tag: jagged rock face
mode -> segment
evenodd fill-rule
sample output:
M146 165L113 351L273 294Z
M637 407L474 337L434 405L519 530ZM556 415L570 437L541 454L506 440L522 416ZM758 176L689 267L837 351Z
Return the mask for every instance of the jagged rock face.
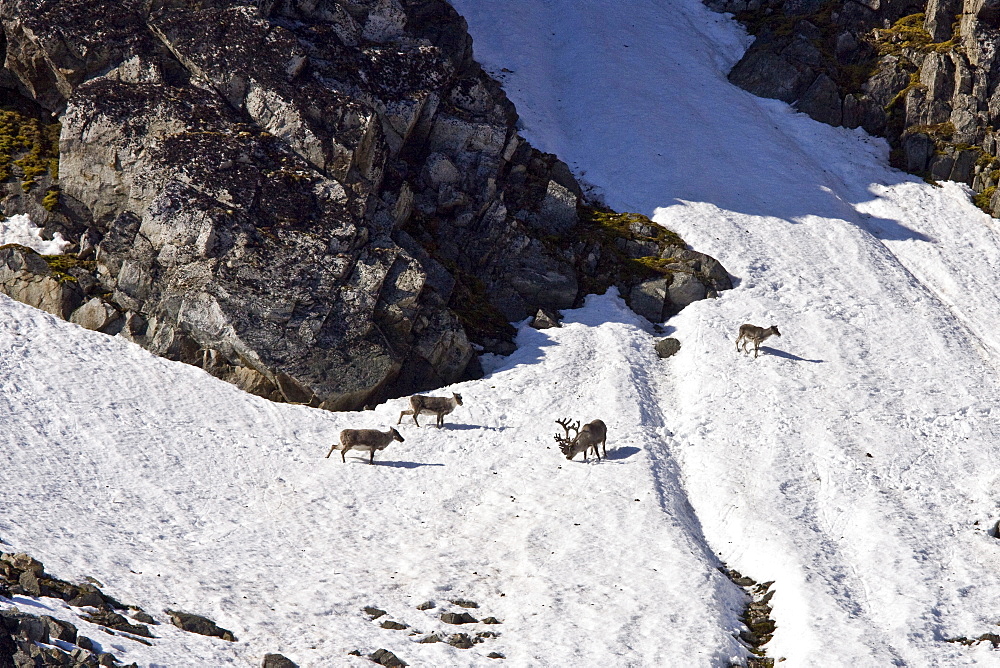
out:
M472 339L492 352L509 352L509 320L579 304L599 262L608 276L625 275L607 267L619 256L601 252L602 240L578 244L580 187L562 162L533 149L516 135L516 113L498 85L476 65L465 23L444 0L124 0L0 0L5 67L0 72L0 94L60 117L58 183L2 184L0 208L7 216L29 207L22 192L50 188L47 206L30 209L34 218L78 241L79 258L95 267L76 266L62 280L73 301L58 295L41 259L9 251L6 294L22 294L85 327L128 338L160 355L201 366L215 375L266 397L340 410L453 382L476 371ZM648 312L662 318L665 304L684 302L725 286L671 284L673 298L664 293ZM28 290L26 265L39 270Z
M758 95L782 99L816 119L834 125L862 127L891 141L893 165L924 176L968 183L978 194L976 204L1000 216L1000 197L995 190L1000 178L996 129L1000 120L1000 60L996 49L1000 41L1000 4L992 0L902 0L865 2L843 1L811 5L800 0L705 0L712 9L733 12L758 38L730 74L730 81Z

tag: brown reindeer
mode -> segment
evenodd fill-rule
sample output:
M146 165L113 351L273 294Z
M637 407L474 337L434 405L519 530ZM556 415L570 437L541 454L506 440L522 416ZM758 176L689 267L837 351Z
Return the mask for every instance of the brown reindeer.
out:
M776 325L772 325L768 328L763 328L750 324L744 324L739 329L739 335L735 345L738 352L742 341L742 345L743 352L748 354L747 343L754 343L754 357L757 358L759 349L761 343L772 335L781 337L781 335Z
M584 460L587 461L587 451L591 448L599 461L601 457L597 445L602 445L604 449L604 454L607 458L606 447L606 438L607 432L605 423L600 420L595 420L587 424L581 430L579 420L573 424L567 419L555 421L564 428L565 436L555 435L555 439L566 458L570 460L581 451L584 455ZM571 430L576 433L571 435Z
M394 440L404 442L403 438L398 431L391 427L387 433L372 429L345 429L340 432L340 442L333 444L326 457L327 459L336 448L342 451L342 461L346 463L346 452L352 449L370 451L370 464L374 464L374 454L376 450L383 450Z
M412 415L415 423L419 428L417 416L422 413L436 414L438 428L442 427L444 422L444 416L453 412L456 407L463 405L461 395L453 393L451 398L414 395L409 398L411 409L402 411L399 418L397 425L401 422L402 418L407 415Z

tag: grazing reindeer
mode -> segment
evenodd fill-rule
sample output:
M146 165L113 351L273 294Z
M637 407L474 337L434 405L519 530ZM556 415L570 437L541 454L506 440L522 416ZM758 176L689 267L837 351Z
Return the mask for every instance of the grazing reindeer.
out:
M419 428L417 416L422 413L436 413L438 429L442 427L444 422L444 416L451 413L458 406L463 405L461 394L453 394L451 398L412 395L409 400L411 409L402 411L397 426L405 415L412 415L415 423Z
M606 448L606 436L607 432L605 423L600 420L595 420L586 425L581 430L579 421L572 425L568 418L563 420L556 420L564 429L566 433L565 438L556 434L555 438L561 450L568 460L572 460L575 455L582 452L586 462L588 449L593 448L594 453L599 461L601 457L597 445L603 445L605 458L607 457ZM577 433L571 436L571 430Z
M345 429L340 432L340 442L333 445L325 458L329 458L334 449L340 449L342 453L342 461L346 463L346 452L352 449L370 451L370 464L374 464L374 454L376 450L383 450L394 440L404 442L403 438L398 431L391 427L387 433L372 429Z
M759 349L761 343L772 335L781 336L776 325L772 325L767 329L748 324L743 324L739 330L739 336L736 342L736 348L739 352L741 341L743 344L743 352L748 354L747 344L752 342L754 345L754 357L757 358Z

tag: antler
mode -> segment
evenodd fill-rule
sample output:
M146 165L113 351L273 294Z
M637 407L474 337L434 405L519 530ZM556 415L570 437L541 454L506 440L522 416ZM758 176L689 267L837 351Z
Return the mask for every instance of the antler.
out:
M560 436L557 434L554 436L556 441L561 445L571 443L579 433L580 421L576 421L574 425L569 418L566 418L561 420L556 420L557 424L560 424L564 429L565 433L565 437ZM573 435L569 434L572 429L575 433Z

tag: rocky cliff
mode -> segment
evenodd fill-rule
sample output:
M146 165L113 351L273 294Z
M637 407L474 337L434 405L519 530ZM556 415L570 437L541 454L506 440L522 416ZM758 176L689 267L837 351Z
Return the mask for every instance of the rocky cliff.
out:
M0 247L0 290L97 331L123 336L158 354L200 366L215 375L265 397L340 410L457 381L478 371L477 351L510 352L510 322L543 309L571 308L588 292L617 285L639 311L655 320L730 285L724 269L640 217L621 216L584 204L580 187L563 162L535 150L517 135L517 114L500 88L474 61L465 22L444 0L52 0L0 0L0 49L6 54L0 80L0 214L27 213L49 233L60 232L77 243L72 256L42 259L23 247Z
M976 193L975 202L994 215L1000 215L1000 164L997 128L1000 117L1000 4L985 0L705 0L712 9L733 13L757 39L730 74L730 81L758 95L785 100L816 119L833 125L861 128L889 139L894 166L931 179L946 179L967 183Z

